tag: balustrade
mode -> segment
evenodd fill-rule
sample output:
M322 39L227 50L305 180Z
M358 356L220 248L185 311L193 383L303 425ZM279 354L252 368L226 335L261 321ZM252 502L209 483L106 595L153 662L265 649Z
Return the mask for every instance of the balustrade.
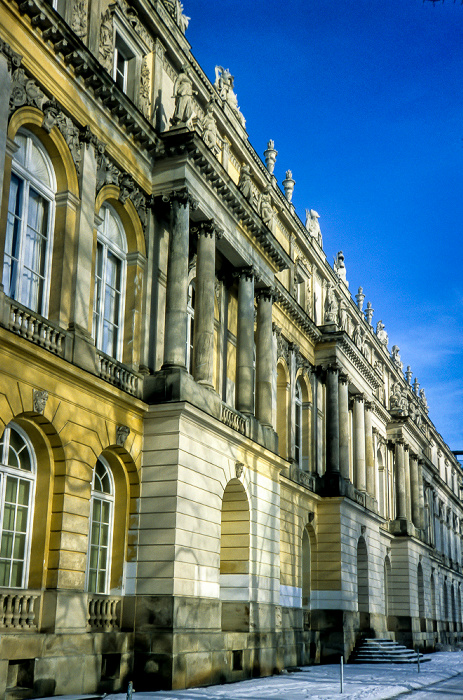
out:
M94 631L99 631L104 632L118 630L120 627L120 610L122 603L121 597L98 596L88 595L88 616L87 620L89 630Z
M4 633L9 631L13 632L18 631L37 631L37 626L36 621L38 616L37 612L41 597L41 591L23 591L0 589L0 630Z

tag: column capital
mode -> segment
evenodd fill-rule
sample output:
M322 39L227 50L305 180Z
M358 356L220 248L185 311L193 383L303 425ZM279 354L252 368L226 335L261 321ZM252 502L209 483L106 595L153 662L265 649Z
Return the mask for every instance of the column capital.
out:
M340 383L346 385L348 385L350 381L350 378L348 374L344 372L340 369L338 378Z
M354 402L356 401L360 403L365 401L365 395L362 393L361 392L354 394L352 397Z
M336 362L332 362L327 364L323 366L323 368L326 372L337 373L342 369L340 365Z
M264 301L268 301L272 303L276 300L277 297L275 289L272 287L267 287L263 288L258 288L255 293L255 298L258 300L262 299Z
M373 401L367 400L365 400L365 410L368 411L373 411L374 409L374 405Z
M186 208L187 204L190 206L190 209L194 210L198 208L199 204L198 200L194 199L186 187L176 189L166 192L162 194L162 201L170 204L171 206L175 202Z
M252 266L244 266L240 268L235 269L232 274L234 278L241 279L243 278L247 280L258 282L260 278L255 268L251 265Z
M223 235L223 229L218 227L214 219L210 219L205 221L197 222L191 228L191 232L199 238L201 236L206 236L211 238L215 235L216 239L220 239Z
M14 69L20 67L22 59L21 55L13 51L8 43L4 41L0 40L0 53L7 59L8 69L10 72Z
M418 461L418 454L413 452L410 452L410 459L417 461Z
M274 321L272 324L272 332L277 336L281 336L282 330Z

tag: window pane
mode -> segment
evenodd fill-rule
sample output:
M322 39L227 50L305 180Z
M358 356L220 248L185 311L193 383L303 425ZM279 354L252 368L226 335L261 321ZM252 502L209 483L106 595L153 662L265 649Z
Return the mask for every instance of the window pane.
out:
M13 554L13 558L23 560L25 552L25 547L26 539L24 534L16 534L14 541Z
M93 546L92 545L90 552L90 569L96 569L98 565L98 548Z
M17 561L12 564L11 578L10 587L21 587L22 583L23 563L22 561Z
M16 503L18 486L18 479L14 478L15 477L8 476L6 486L5 501L8 503Z
M28 512L28 508L23 506L19 506L17 510L16 523L16 532L26 533L27 529Z
M93 512L93 518L94 522L99 522L101 518L101 501L98 499L94 499Z
M102 522L105 523L109 523L110 513L110 503L106 501L105 500L102 504Z
M9 577L10 569L9 562L1 561L0 559L0 586L3 587L8 587L9 585Z
M19 461L17 457L17 455L13 447L10 444L8 452L7 464L12 467L15 468L19 468Z
M9 532L8 533L4 532L2 536L0 548L0 557L5 558L10 558L12 554L13 548L13 533Z

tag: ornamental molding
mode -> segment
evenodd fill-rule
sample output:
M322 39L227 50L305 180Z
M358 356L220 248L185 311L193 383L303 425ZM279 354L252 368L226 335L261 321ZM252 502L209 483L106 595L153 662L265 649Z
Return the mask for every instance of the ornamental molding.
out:
M6 58L7 62L8 69L10 73L15 69L19 68L22 60L22 56L11 49L10 45L7 42L0 40L0 53Z
M33 411L39 414L43 414L49 396L48 391L35 389L33 391Z
M130 433L131 432L129 427L125 425L117 425L116 430L116 445L123 447Z

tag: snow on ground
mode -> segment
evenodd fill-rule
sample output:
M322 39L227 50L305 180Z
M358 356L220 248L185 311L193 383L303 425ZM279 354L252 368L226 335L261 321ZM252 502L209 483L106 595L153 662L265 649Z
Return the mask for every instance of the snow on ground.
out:
M135 692L133 700L309 700L329 700L342 697L343 700L356 700L366 698L373 700L383 700L395 697L401 693L422 688L463 673L463 652L439 652L426 656L431 660L421 664L419 674L416 665L380 664L350 664L344 666L344 689L341 697L340 690L340 667L336 665L303 667L300 671L267 678L253 679L230 684L176 691ZM106 700L125 700L126 694L107 695ZM463 675L462 677L462 699L463 697ZM136 678L133 684L136 691Z

